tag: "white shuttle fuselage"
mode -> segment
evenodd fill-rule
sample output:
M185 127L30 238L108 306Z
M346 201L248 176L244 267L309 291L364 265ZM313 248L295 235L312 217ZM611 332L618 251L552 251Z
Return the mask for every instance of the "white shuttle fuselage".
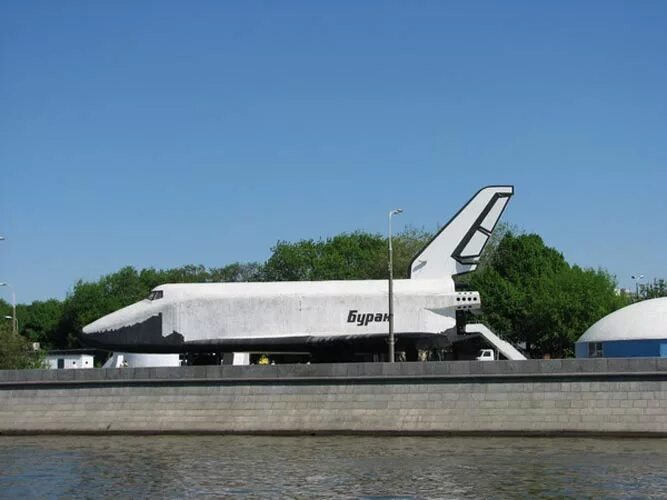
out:
M103 317L84 327L81 337L84 343L108 349L127 352L260 351L315 351L340 342L352 347L373 349L386 344L388 325L388 280L347 281L169 284L156 287L148 298ZM480 190L413 260L410 269L410 279L394 280L394 328L398 342L433 345L456 327L455 311L480 308L480 298L478 292L455 292L453 275L475 270L482 251L513 192L512 186L492 186Z

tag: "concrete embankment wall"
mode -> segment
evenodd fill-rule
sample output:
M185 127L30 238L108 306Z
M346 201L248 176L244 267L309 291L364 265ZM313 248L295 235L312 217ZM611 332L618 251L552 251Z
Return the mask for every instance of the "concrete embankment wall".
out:
M667 359L638 359L401 363L201 367L69 370L0 371L0 433L220 432L253 433L486 433L565 434L578 433L667 434Z

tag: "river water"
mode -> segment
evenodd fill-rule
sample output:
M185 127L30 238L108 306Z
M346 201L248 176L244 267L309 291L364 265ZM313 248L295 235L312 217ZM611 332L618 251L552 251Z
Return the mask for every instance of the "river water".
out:
M320 497L343 498L480 498L553 497L667 497L667 440L653 439L498 438L309 436L299 437L229 436L50 436L0 437L0 498L34 497L61 497L178 498L186 497L297 498Z

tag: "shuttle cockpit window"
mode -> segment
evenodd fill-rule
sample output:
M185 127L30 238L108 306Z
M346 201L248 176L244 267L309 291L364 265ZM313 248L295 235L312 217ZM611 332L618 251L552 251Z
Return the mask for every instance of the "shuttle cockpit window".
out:
M148 300L152 300L151 301L163 298L163 291L159 290L157 291L151 291L148 297Z

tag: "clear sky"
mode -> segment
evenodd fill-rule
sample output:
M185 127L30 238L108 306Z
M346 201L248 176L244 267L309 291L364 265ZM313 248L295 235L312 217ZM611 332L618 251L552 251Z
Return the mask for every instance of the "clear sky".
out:
M5 1L0 3L0 235L0 280L13 284L19 302L65 296L77 279L94 280L125 265L171 267L189 263L220 266L237 261L263 261L277 241L325 237L356 229L384 233L389 209L404 208L395 229L407 224L432 230L444 222L483 184L513 183L517 191L503 220L540 235L571 262L588 267L604 267L617 276L622 286L632 286L631 273L667 278L667 28L667 1L536 2L354 1L317 2Z

